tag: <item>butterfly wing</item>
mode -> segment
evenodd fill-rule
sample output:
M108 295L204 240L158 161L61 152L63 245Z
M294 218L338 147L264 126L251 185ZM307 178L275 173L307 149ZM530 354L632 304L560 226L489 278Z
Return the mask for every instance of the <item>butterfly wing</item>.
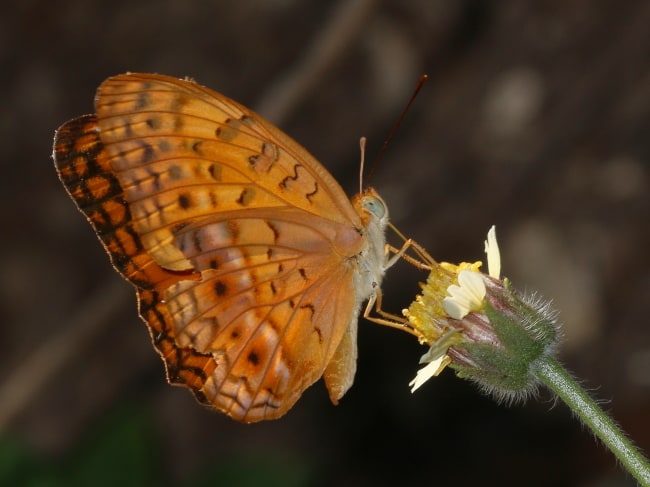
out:
M260 116L220 94L191 82L160 75L127 74L110 78L100 86L96 99L96 108L100 133L110 159L110 163L122 185L144 243L159 263L168 269L181 270L191 267L172 243L172 228L186 221L220 212L250 208L270 208L287 207L298 208L340 224L361 228L361 221L344 192L332 177L307 151Z
M159 266L146 251L134 226L128 203L125 199L121 186L108 162L108 156L100 139L95 115L86 115L67 122L56 131L54 157L58 174L66 189L81 211L88 219L108 253L115 268L138 289L140 312L149 325L151 334L157 348L165 360L170 382L185 385L193 389L201 388L199 377L212 373L215 363L212 355L199 353L192 349L176 347L173 331L169 325L170 321L165 317L165 305L161 302L159 289L164 289L181 281L199 277L194 273L171 272ZM161 307L159 312L153 311L156 306Z
M65 186L96 229L117 269L138 288L141 315L150 327L154 343L165 360L170 382L188 385L200 399L240 420L253 421L282 416L309 385L321 376L359 310L352 279L357 271L354 258L364 247L359 216L332 177L306 151L263 119L231 100L188 81L154 75L124 75L109 79L100 86L96 102L97 118L90 116L69 122L58 131L54 158ZM353 366L327 382L334 400L342 395L340 384L352 383ZM345 342L346 357L353 342L348 332Z
M249 254L247 258L260 258L253 268L241 267L236 260L224 262L217 269L202 271L202 281L185 280L166 289L163 294L169 327L173 330L177 346L213 353L218 366L201 387L201 391L209 402L231 415L248 421L279 416L288 410L304 390L322 375L345 331L354 302L354 291L349 270L297 250L292 257L286 250L278 258ZM331 272L323 274L322 268L330 268Z

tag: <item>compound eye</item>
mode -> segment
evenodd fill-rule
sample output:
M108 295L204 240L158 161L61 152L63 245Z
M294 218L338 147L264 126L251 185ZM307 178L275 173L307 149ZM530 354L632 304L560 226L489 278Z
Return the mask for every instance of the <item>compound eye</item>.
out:
M385 218L386 214L386 207L383 201L373 196L367 196L362 199L362 204L365 209L374 216L379 219Z

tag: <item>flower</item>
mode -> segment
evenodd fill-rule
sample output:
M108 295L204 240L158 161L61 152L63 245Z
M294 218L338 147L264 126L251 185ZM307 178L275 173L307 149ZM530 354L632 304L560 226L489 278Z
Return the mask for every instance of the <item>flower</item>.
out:
M422 292L404 313L412 327L430 348L421 358L420 363L426 364L409 384L413 391L448 366L455 370L457 375L475 381L486 391L501 399L510 401L527 396L536 389L535 362L540 356L554 352L558 334L555 315L546 304L533 299L521 297L511 286L508 280L500 281L500 256L494 226L490 229L485 245L489 274L480 273L481 262L455 264L431 262L431 270L426 283L422 285Z

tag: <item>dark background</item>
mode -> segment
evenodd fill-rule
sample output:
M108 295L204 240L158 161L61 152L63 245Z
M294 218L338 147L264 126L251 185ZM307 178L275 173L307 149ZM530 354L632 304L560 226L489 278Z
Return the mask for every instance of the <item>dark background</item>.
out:
M4 485L283 485L437 485L562 486L634 485L600 444L546 393L524 406L500 407L448 371L412 395L407 388L424 350L410 336L362 321L359 334L360 358L356 383L337 408L330 405L321 381L309 390L285 418L264 424L241 425L197 405L187 391L167 386L144 325L137 318L133 292L113 271L98 242L58 182L50 156L53 131L67 119L93 110L94 89L105 77L131 70L191 77L267 115L320 159L352 195L358 186L358 137L369 136L368 159L373 160L422 73L431 75L370 181L388 203L393 222L440 260L481 260L484 235L496 223L504 260L504 273L520 288L552 297L565 325L561 359L582 379L641 448L650 450L649 206L650 108L650 3L646 1L339 1L153 1L35 0L3 4L0 20L0 140L2 148L0 270L0 482ZM384 286L385 308L398 312L412 300L424 275L401 263L389 271Z

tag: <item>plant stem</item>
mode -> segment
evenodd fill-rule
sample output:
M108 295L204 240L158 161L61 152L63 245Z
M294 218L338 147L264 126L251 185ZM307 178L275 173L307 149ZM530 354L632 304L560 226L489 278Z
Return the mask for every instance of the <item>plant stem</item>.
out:
M565 369L554 358L546 357L536 362L538 376L541 381L561 398L572 410L614 454L622 464L638 481L644 487L650 486L650 464L644 456L631 442L614 422L596 403Z

